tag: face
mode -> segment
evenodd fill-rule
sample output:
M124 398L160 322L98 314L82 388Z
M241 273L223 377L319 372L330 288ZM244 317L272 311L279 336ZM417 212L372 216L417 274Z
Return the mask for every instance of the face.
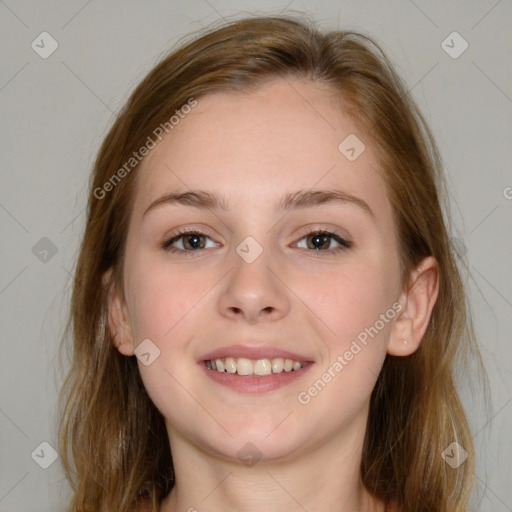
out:
M143 342L146 364L137 360L147 392L166 420L170 434L174 432L208 452L227 459L240 460L240 449L250 441L265 460L277 460L328 445L357 428L364 428L370 395L385 357L396 314L400 288L396 234L391 207L372 144L344 112L331 90L320 84L296 80L290 84L278 80L248 94L215 93L199 99L198 104L147 156L140 170L128 231L124 271L125 302L122 316L126 326L119 350L128 355ZM163 195L199 191L218 197L220 205L202 203L195 197L150 206ZM280 210L283 199L319 191L337 192L339 199L318 194ZM304 364L301 369L277 372L288 359ZM266 374L273 365L276 372L269 375L238 375L246 369ZM238 373L219 372L223 365L232 369L234 361ZM205 361L219 358L216 371Z

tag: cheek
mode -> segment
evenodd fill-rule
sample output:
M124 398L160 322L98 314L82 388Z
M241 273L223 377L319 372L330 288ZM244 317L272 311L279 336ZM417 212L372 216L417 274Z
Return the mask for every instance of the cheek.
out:
M207 293L204 274L177 271L164 263L153 260L136 266L132 264L130 278L132 327L136 346L147 338L158 347L158 356L148 366L138 361L139 371L148 395L164 417L171 418L173 423L184 429L193 421L184 411L190 411L190 414L201 414L200 408L196 409L189 392L196 395L190 383L190 365L193 360L188 351L190 339L193 335L204 312L203 304L200 299Z
M339 424L358 414L367 404L385 358L388 338L396 312L392 307L395 299L393 295L394 285L392 272L386 274L381 263L371 264L347 265L346 270L334 272L329 276L328 285L320 286L318 281L311 279L306 282L300 292L307 298L304 302L313 305L312 309L326 327L322 329L326 352L315 375L308 380L297 399L304 406L304 410L315 411L315 415L325 418L325 428L337 429Z
M169 266L153 260L149 264L133 266L130 276L130 287L132 291L131 313L133 330L136 344L145 338L153 339L162 349L165 345L164 341L172 337L179 328L182 321L193 309L205 292L204 275L202 279L199 273L183 272L175 269L171 272Z
M392 306L395 299L393 291L396 287L394 280L394 270L387 268L377 259L375 262L363 261L347 265L330 273L322 279L302 276L297 282L298 295L304 298L304 302L317 316L326 327L323 331L331 349L339 351L343 349L362 332L371 327L379 320L381 314L385 314ZM378 322L380 340L387 336L391 324L388 320L384 325Z

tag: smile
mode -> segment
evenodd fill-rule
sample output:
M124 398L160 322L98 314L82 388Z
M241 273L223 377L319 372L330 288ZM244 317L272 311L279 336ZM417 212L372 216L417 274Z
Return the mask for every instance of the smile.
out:
M237 358L233 357L227 357L223 358L218 358L205 361L206 367L210 369L221 373L225 372L231 374L237 374L243 376L267 376L273 374L279 374L285 372L297 371L307 364L307 362L296 361L291 359L278 357L273 359L267 358L254 360L241 357Z

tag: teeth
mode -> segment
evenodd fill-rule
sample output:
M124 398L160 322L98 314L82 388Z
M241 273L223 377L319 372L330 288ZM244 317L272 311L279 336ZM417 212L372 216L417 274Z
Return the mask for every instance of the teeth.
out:
M258 360L254 363L253 368L253 372L255 375L259 375L261 376L266 375L270 375L272 372L272 367L271 362L267 359L261 359L263 360ZM300 363L298 363L300 369Z
M206 361L206 366L211 369L220 372L225 372L233 374L237 373L245 376L250 375L263 376L280 373L300 370L306 363L283 358L265 359L252 360L244 358L225 357L227 358L218 358Z
M284 367L284 359L282 358L277 358L272 360L272 372L275 373L280 373L283 371Z
M253 374L253 365L251 360L244 358L238 358L238 359L236 363L237 369L237 373L240 375L249 375Z
M232 373L230 374L236 373L237 369L236 360L232 357L227 357L225 360L225 369L227 373Z

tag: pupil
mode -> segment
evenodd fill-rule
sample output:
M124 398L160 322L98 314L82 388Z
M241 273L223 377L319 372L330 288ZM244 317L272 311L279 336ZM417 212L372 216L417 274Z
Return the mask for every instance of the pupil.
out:
M325 240L321 240L328 236L324 234L318 234L313 236L313 245L317 248L321 247L325 242ZM318 246L315 241L317 241L319 242Z
M199 236L194 234L195 235L190 235L188 238L188 244L194 248L196 248L200 246ZM190 241L193 240L192 242Z

